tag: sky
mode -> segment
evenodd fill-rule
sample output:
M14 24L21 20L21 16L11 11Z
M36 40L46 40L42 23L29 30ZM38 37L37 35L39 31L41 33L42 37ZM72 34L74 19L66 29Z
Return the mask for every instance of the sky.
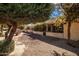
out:
M62 16L62 13L61 8L60 10L58 6L55 6L55 7L54 11L53 9L50 15L50 19L55 18L59 16Z

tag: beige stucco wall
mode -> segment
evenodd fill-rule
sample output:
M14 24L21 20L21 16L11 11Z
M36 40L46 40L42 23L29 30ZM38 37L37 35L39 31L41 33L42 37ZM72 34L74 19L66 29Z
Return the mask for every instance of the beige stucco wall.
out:
M72 22L71 29L71 39L74 40L79 40L79 23L75 22L73 24ZM64 24L64 38L68 39L67 38L67 27L68 29L67 25L69 24Z

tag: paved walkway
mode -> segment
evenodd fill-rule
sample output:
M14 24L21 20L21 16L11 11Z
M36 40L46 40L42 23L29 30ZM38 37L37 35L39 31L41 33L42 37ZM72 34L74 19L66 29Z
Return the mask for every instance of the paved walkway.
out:
M50 32L46 32L47 37L48 36L51 36L59 38L64 38L64 33L58 33ZM41 35L44 33L42 32L35 32L35 31L33 32Z
M66 56L68 55L68 56L76 56L77 54L76 52L79 52L79 48L75 48L68 45L67 45L67 41L63 39L60 39L52 36L43 36L42 34L40 34L38 32L34 32L34 33L23 33L18 35L17 37L18 37L18 40L17 41L20 42L26 46L22 50L23 52L21 52L21 54L18 54L23 56L51 56L51 55L66 55ZM15 55L17 55L16 53ZM21 47L20 47L19 50ZM18 51L18 50L17 51ZM21 51L21 50L20 50ZM19 53L19 52L18 53Z

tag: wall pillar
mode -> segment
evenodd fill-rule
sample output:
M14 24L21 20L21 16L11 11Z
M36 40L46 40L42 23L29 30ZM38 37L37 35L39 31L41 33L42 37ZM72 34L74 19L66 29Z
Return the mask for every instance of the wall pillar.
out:
M51 23L51 33L53 31L53 27Z
M46 32L48 32L48 24L46 24Z

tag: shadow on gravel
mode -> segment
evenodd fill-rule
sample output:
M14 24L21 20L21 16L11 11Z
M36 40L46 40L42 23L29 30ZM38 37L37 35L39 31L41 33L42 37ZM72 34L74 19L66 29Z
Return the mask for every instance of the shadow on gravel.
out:
M79 55L79 48L72 47L72 46L67 44L69 40L60 38L58 38L51 36L45 36L35 33L30 32L26 32L28 35L29 36L34 40L40 40L49 44L54 45L58 47L62 48L75 53ZM72 41L71 39L70 41Z

